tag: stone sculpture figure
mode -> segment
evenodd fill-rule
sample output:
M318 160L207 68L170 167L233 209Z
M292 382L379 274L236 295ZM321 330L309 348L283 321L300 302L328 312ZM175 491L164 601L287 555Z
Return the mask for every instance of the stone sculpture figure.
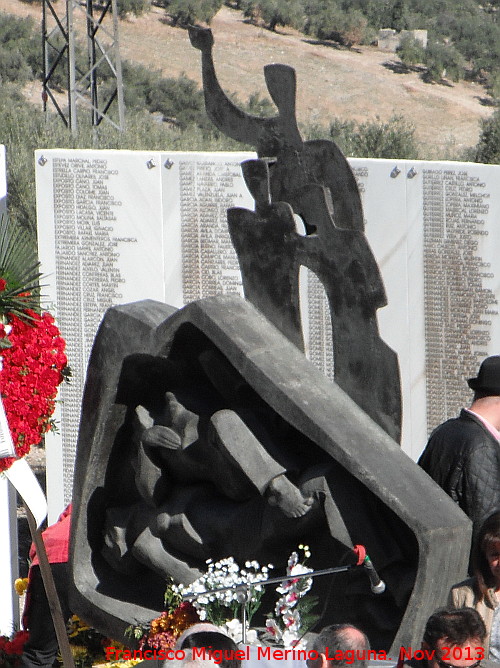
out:
M135 486L142 499L128 506L107 508L103 554L112 567L124 573L136 571L136 560L151 568L164 578L174 577L178 581L190 580L202 573L190 564L188 559L174 559L170 552L181 553L194 559L213 557L215 548L220 558L229 554L245 559L242 549L248 554L250 545L254 545L252 553L275 533L275 517L297 519L309 513L313 504L313 494L303 494L288 476L294 473L283 466L286 457L282 455L280 464L269 452L273 445L270 433L264 435L265 427L248 409L241 411L254 430L249 428L238 412L229 408L214 410L221 403L221 398L205 401L197 414L184 406L172 392L166 392L164 405L136 406L131 436L137 448L134 458ZM233 393L240 380L220 354L209 348L202 352L198 361L212 371L205 379L200 373L195 387L185 387L178 390L196 396L201 385L209 380L219 386L216 377L222 373L227 384L224 396ZM260 511L264 519L258 532L250 535L237 532L232 540L233 527L238 525L237 516ZM268 448L254 435L256 429ZM295 534L301 525L291 522ZM267 505L279 509L274 514ZM207 506L211 506L215 512L207 512ZM215 385L211 392L217 393ZM127 527L126 536L122 528Z
M154 416L142 406L136 408L138 427L140 433L136 474L136 484L147 503L155 502L155 494L161 479L167 497L168 487L181 480L186 484L201 482L211 482L220 493L237 502L246 501L256 492L265 497L271 505L278 506L287 517L299 517L305 514L312 504L310 499L305 499L288 479L284 468L273 459L236 411L229 409L219 409L209 417L208 424L204 430L199 415L184 407L171 391L165 394L165 405L158 415ZM156 456L160 461L157 480L151 474L149 464ZM226 362L219 356L209 355L217 360L212 364L214 373L220 373L220 366ZM152 483L156 489L151 493Z
M264 74L269 92L278 109L278 115L270 118L257 118L243 112L225 95L217 79L212 56L213 38L210 29L191 27L190 32L191 43L201 50L204 93L208 115L217 127L232 138L255 145L260 159L243 164L243 176L256 203L255 213L245 209L233 209L228 212L230 234L239 258L246 298L257 306L290 340L303 349L299 299L299 271L301 266L307 267L317 275L325 289L331 313L335 382L398 442L401 434L401 409L399 369L396 355L379 336L376 311L386 304L386 296L379 270L365 236L361 200L355 179L345 158L334 142L321 140L303 142L298 129L295 114L296 77L293 68L280 64L265 65ZM306 234L297 233L294 215L303 221Z
M363 573L340 576L319 588L321 624L349 619L366 630L375 648L416 643L429 610L466 567L468 548L463 540L470 523L457 507L337 385L329 381L256 309L236 295L195 301L177 312L162 304L145 302L109 309L98 332L89 364L78 445L75 481L71 571L73 609L104 633L118 639L130 624L146 623L161 611L166 575L187 583L204 571L206 558L233 556L241 562L251 559L283 565L290 551L303 540L312 546L311 566L321 568L352 561L351 547L363 543L387 584L387 593L375 598ZM200 465L176 467L170 455L182 452ZM220 477L210 470L219 457L230 457ZM269 476L287 481L281 492L270 484ZM154 429L163 427L161 439Z
M397 357L379 337L376 310L386 302L379 271L364 235L361 204L355 180L343 155L333 142L303 142L295 121L295 71L280 64L265 67L266 83L279 112L275 118L257 119L241 112L224 94L216 79L211 53L213 41L210 31L196 28L189 31L193 44L202 51L205 97L210 118L228 135L255 145L260 159L243 164L244 177L256 203L256 212L233 208L228 214L231 235L239 256L247 302L234 295L198 300L179 310L149 301L112 308L106 313L96 338L89 363L78 445L75 479L72 550L72 607L101 631L118 640L128 625L148 622L161 611L165 577L191 583L204 569L206 559L233 556L240 562L250 559L282 565L299 541L311 544L313 568L326 568L352 560L352 545L363 543L388 586L385 594L374 598L363 573L350 573L314 587L320 598L320 625L347 620L366 631L374 648L398 652L401 645L416 646L431 608L444 601L450 586L465 573L471 524L452 501L398 447L401 414ZM307 361L302 351L298 282L299 266L307 266L323 281L331 309L336 381L332 383ZM307 234L297 232L296 215L302 219Z

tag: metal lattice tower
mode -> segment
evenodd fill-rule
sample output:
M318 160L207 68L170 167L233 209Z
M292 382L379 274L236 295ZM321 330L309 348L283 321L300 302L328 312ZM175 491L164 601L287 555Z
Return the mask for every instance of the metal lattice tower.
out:
M77 109L84 107L90 110L92 126L98 126L104 119L118 129L123 131L125 124L121 62L119 48L117 0L104 0L97 2L90 0L65 0L65 4L51 0L43 0L42 11L43 76L43 91L42 96L45 112L50 99L60 117L74 134L77 130ZM67 108L63 108L55 95L67 87ZM76 38L86 35L86 55L84 45Z

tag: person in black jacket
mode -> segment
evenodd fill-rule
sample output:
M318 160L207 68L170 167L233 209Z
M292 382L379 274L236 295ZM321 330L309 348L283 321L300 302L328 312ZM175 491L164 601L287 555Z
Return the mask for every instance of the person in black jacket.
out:
M443 489L457 503L473 522L473 537L475 537L484 520L493 512L500 509L500 356L491 356L483 361L477 377L468 380L468 385L475 392L470 409L462 409L458 417L446 421L433 431L418 463Z

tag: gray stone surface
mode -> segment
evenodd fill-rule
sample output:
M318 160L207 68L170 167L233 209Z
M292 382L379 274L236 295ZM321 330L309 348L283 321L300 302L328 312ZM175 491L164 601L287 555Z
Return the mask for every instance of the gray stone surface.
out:
M470 544L470 522L449 497L398 448L401 416L399 372L395 354L379 337L376 313L386 302L381 276L364 234L361 202L355 179L342 153L332 141L303 142L295 119L295 72L285 65L267 65L263 72L278 115L259 120L238 109L219 87L212 58L212 32L193 27L189 38L201 50L205 98L209 116L225 134L254 145L260 158L243 164L244 177L256 203L255 212L232 208L228 214L230 232L239 257L247 302L236 296L215 297L191 303L177 312L161 303L140 302L108 310L97 336L89 365L78 446L72 542L72 607L101 631L118 640L128 625L147 622L161 611L165 578L190 583L205 570L207 560L232 556L241 563L248 559L284 567L290 551L304 541L311 546L311 566L321 569L353 562L352 546L363 543L388 588L375 597L363 569L315 582L313 593L319 596L320 626L333 622L352 622L367 632L373 647L398 653L399 646L418 646L428 614L445 601L450 586L465 574ZM303 355L298 282L300 265L310 268L324 285L331 313L336 383L329 382ZM299 233L295 217L302 219L305 232Z
M206 556L248 558L284 565L290 550L304 540L311 544L313 567L324 568L351 561L349 550L355 543L363 543L388 586L385 595L372 595L364 571L337 576L327 586L321 577L315 587L323 605L322 623L352 620L368 632L374 647L416 645L429 612L445 600L448 589L466 569L470 523L453 502L402 452L398 446L349 396L315 369L293 345L249 303L233 295L196 301L175 313L163 304L141 302L108 310L97 336L89 366L78 447L72 543L72 605L77 613L116 640L130 623L147 622L161 610L165 573L187 582L204 570ZM159 425L168 430L166 442L183 441L186 452L194 446L200 462L199 480L172 478L172 460L150 456L152 487L141 486L140 448L159 448L145 431ZM272 493L255 473L262 470L262 457L273 463L303 499L314 499L314 504L298 517L290 516L290 508L270 503ZM245 444L247 459L237 457L224 470L228 485L227 493L208 469L226 442L231 450L231 440L224 430L228 423L237 442ZM230 489L231 472L242 473L249 486ZM166 404L167 391L197 419ZM110 538L111 516L124 518L115 522L114 544Z
M365 236L361 200L355 179L346 159L334 142L321 140L304 142L298 130L295 114L296 79L293 68L280 64L265 65L264 74L269 92L278 109L275 117L257 118L243 112L226 96L217 79L212 54L213 38L210 29L192 27L189 34L193 45L201 50L203 82L207 113L217 127L227 135L254 145L261 159L244 163L243 174L256 203L256 213L245 209L229 209L228 216L230 233L240 262L245 296L294 343L303 350L299 297L299 270L302 265L315 273L324 287L331 314L335 382L398 442L401 435L401 400L399 369L396 353L380 338L376 311L386 304L386 295L379 269ZM306 232L297 232L294 216L301 218Z

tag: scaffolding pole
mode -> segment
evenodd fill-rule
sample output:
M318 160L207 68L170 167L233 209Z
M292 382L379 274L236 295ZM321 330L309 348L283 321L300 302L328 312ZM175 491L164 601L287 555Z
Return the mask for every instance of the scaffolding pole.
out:
M74 135L78 131L78 115L81 109L89 109L92 127L98 127L104 119L121 132L125 127L125 122L122 75L119 42L119 27L117 9L117 0L105 0L101 3L90 0L66 0L63 11L62 3L51 0L43 0L42 12L43 86L42 96L44 111L48 112L49 101L54 106L59 116ZM67 105L62 104L61 99L65 87L67 91Z

